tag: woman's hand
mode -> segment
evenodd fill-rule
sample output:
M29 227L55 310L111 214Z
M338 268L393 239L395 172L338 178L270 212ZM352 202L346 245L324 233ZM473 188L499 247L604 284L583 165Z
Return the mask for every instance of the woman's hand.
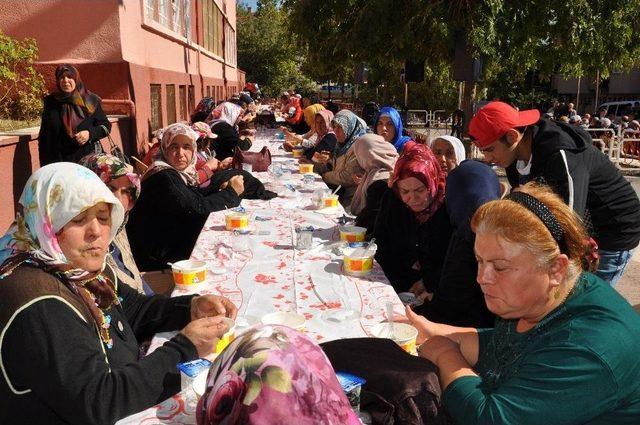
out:
M191 321L205 317L222 316L235 319L237 314L237 308L230 300L224 297L212 295L205 295L192 298L191 303Z
M418 336L416 340L417 344L420 344L426 340L426 339L431 338L437 335L437 328L438 324L430 321L424 317L415 313L409 306L405 306L405 312L408 320L411 325L415 327L418 331Z
M285 141L282 146L283 146L283 148L286 152L290 152L293 150L294 144L289 141Z
M413 293L416 297L422 300L427 300L431 301L433 297L433 293L428 292L425 288L422 279L414 283L409 290L409 292Z
M438 366L442 355L449 352L455 352L460 353L460 348L458 344L452 340L444 336L434 336L423 342L418 348L418 355L432 362Z
M220 162L215 158L209 158L211 159L207 160L205 164L207 165L212 172L215 172L220 166Z
M242 175L237 175L232 177L226 182L225 182L221 185L221 189L226 189L229 185L235 191L238 196L241 196L244 191L244 179Z
M322 152L317 152L313 154L312 160L313 162L318 163L325 164L329 162L331 153L327 151L320 151Z
M90 137L90 134L88 130L83 130L77 133L76 133L74 137L76 141L79 145L83 145L87 143Z
M207 356L213 353L219 338L223 336L229 329L222 316L205 317L191 321L186 327L179 332L189 339L195 347L200 358Z
M228 157L221 161L220 160L219 167L220 169L225 170L230 168L232 164L233 160L233 158L232 157Z

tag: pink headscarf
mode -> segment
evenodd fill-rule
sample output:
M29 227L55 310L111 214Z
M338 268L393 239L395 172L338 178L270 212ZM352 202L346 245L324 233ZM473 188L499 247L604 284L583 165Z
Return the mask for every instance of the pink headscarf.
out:
M410 177L416 178L426 186L431 200L430 204L422 211L415 214L419 222L423 223L433 216L443 203L445 195L445 183L446 175L441 169L437 161L430 148L424 145L413 142L408 142L405 146L402 154L396 163L393 174L389 181L389 185L399 198L397 182Z
M365 134L358 139L353 146L354 152L358 163L365 173L354 194L350 208L351 213L356 215L359 214L366 205L366 196L368 188L374 181L381 180L388 180L398 159L398 154L396 149L393 144L386 142L383 137L375 134Z
M324 119L326 131L321 134L316 127L317 140L319 141L326 135L333 132L332 122L334 115L329 109L324 109L317 112L315 116L320 116Z

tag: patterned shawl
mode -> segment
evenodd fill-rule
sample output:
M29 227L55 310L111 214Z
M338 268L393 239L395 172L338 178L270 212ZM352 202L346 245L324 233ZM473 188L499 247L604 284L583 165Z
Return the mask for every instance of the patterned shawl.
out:
M343 109L338 112L334 117L332 123L333 128L337 125L341 127L346 136L344 142L340 143L336 143L336 146L334 150L334 159L341 156L346 153L354 142L361 136L368 132L368 127L365 121L349 110Z
M69 137L73 138L76 132L77 126L87 117L92 115L100 102L100 98L86 89L76 68L68 64L64 64L57 67L55 74L58 92L54 93L55 99L62 104L62 120L67 133ZM75 81L76 86L73 92L69 93L62 91L59 81L65 75L71 78Z

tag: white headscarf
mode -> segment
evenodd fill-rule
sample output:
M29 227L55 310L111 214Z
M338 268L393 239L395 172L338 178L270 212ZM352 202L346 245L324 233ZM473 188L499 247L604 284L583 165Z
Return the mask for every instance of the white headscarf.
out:
M225 122L232 126L236 126L236 122L243 111L242 107L234 103L228 102L223 102L212 110L212 111L205 121L211 126L220 122Z
M62 265L68 262L59 245L57 235L63 227L79 214L101 202L111 204L111 227L109 243L113 240L124 219L124 209L122 205L107 187L93 171L74 163L60 162L47 165L34 172L27 181L19 202L23 210L22 214L17 214L15 222L0 240L0 264L15 253L26 252L49 265ZM67 273L73 277L80 277L87 272L77 269Z
M196 168L197 158L197 145L196 141L199 136L195 131L185 124L180 123L176 123L169 126L164 130L159 149L155 157L151 168L147 171L143 177L145 179L159 171L164 169L171 168L177 171L184 182L190 186L198 186L199 182L198 175ZM189 164L184 170L178 170L169 163L166 158L165 152L173 140L180 135L187 136L190 140L193 147L193 155Z
M433 145L436 140L441 139L446 141L453 147L456 158L457 166L466 159L466 155L464 146L460 140L456 137L447 135L442 135L444 136L439 136L432 139L429 143L429 146L432 150Z

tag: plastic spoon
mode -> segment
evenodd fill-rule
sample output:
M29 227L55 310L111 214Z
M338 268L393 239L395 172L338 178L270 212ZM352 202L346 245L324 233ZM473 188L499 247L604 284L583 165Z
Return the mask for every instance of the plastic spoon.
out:
M331 194L331 195L335 195L342 187L342 185L339 185Z
M393 317L393 304L390 302L386 302L386 312L387 320L390 326L390 339L395 340L395 333Z

